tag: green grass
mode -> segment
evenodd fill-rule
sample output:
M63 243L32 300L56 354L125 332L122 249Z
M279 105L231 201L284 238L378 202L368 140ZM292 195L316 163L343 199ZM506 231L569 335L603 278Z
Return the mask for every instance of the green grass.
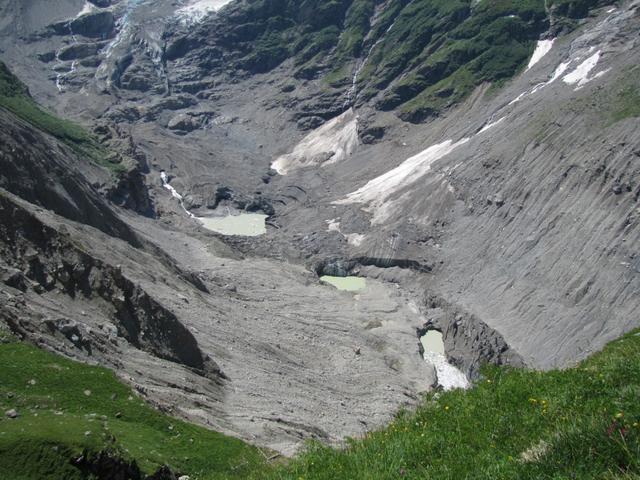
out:
M0 407L2 414L0 421L0 478L23 479L71 479L82 478L79 471L69 464L69 459L83 452L113 451L128 459L134 458L141 469L148 473L155 471L160 465L167 464L179 472L185 472L198 479L246 478L248 473L261 469L265 461L263 455L259 450L240 441L169 417L153 409L127 387L117 380L112 372L104 368L90 366L67 360L24 343L10 342L0 344ZM6 419L3 413L9 409L16 409L21 415L16 419Z
M625 119L635 117L640 117L640 79L637 77L640 72L640 68L636 66L626 71L622 79L614 85L614 89L610 103L610 124L616 123Z
M615 0L423 0L388 0L373 26L370 21L381 2L372 0L277 0L251 0L245 4L245 12L236 16L243 32L252 32L235 43L243 56L237 65L251 71L270 70L288 58L293 58L296 68L295 77L305 79L321 78L325 89L342 90L349 87L356 64L374 47L358 78L359 99L366 101L383 92L376 106L382 110L399 109L400 117L413 121L421 121L465 99L474 88L484 83L501 85L520 71L527 62L540 35L549 29L551 15L556 23L571 29L578 25L578 19L588 15L595 7L616 3Z
M0 478L25 479L82 478L67 459L84 451L108 450L135 461L148 473L165 463L195 480L233 478L310 480L315 479L588 479L640 478L640 330L611 343L602 351L573 368L546 372L494 367L484 368L482 380L471 390L428 394L416 412L401 412L390 425L349 442L342 451L311 442L304 453L282 466L268 466L262 453L240 441L176 420L152 409L104 368L82 365L18 342L0 343L0 409L16 408L22 415L17 419L0 419Z
M115 173L119 173L126 170L125 166L118 162L109 160L115 157L109 155L106 149L82 127L72 122L59 118L41 108L30 96L27 88L18 78L13 75L5 64L0 61L0 105L31 125L55 137L70 147L79 155Z
M369 433L365 438L350 441L346 450L336 450L312 443L307 452L281 469L255 478L290 479L494 479L575 479L640 478L640 335L634 332L612 343L601 352L574 368L562 371L540 372L493 367L484 369L484 379L472 390L430 394L416 413L402 413L386 428Z
M548 0L548 4L555 14L574 19L586 17L589 13L589 10L601 4L614 3L600 0Z

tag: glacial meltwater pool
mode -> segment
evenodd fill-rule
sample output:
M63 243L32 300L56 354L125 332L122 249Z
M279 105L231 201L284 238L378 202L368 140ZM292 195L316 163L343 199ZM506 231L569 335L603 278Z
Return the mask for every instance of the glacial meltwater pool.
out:
M242 212L238 214L218 217L196 217L202 223L203 227L210 230L223 235L236 236L258 236L266 233L266 226L265 222L267 215L263 214Z
M445 390L460 388L464 389L468 388L470 384L465 374L454 366L449 363L445 354L443 336L441 332L434 330L429 330L419 339L425 351L423 355L424 360L433 365L436 371L437 378L437 382Z
M438 353L436 354L444 355L445 353L443 338L442 333L436 330L429 330L426 334L419 338L421 342L425 352Z
M328 283L341 290L355 292L364 290L366 287L366 278L352 276L342 277L330 276L326 275L320 277L320 280Z

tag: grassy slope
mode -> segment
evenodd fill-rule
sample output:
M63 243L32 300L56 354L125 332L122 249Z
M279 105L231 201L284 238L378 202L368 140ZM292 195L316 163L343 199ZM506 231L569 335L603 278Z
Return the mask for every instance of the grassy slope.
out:
M27 88L18 78L13 75L4 63L0 61L0 106L10 111L23 120L46 133L50 134L69 146L81 156L116 173L127 169L120 164L109 161L106 149L101 145L85 130L80 126L74 123L57 117L42 109L30 96Z
M637 330L608 345L604 350L574 368L562 371L540 372L499 368L486 369L484 379L472 390L430 394L416 413L401 413L391 425L350 442L349 447L341 451L311 443L307 452L282 467L267 467L260 451L234 439L188 424L154 411L105 369L78 364L18 342L0 345L0 409L16 408L22 415L16 420L0 418L0 478L28 479L43 478L80 478L67 459L85 449L96 450L109 448L137 461L147 473L166 463L196 479L234 478L279 479L551 479L640 478L640 334Z
M609 98L606 99L609 112L609 125L629 118L640 117L640 77L637 75L640 74L640 66L635 65L625 72L621 78L613 87L613 91Z
M295 76L308 79L322 77L327 89L342 89L350 85L357 65L374 46L358 78L359 99L367 100L384 91L376 106L382 110L398 109L402 119L419 122L464 99L477 86L485 82L500 84L514 75L525 65L534 49L535 42L549 27L548 11L569 29L575 27L577 19L587 16L594 7L610 4L616 0L496 0L476 2L468 0L388 0L374 27L369 24L379 0L306 0L300 3L289 0L250 0L246 5L246 13L235 20L246 30L256 34L239 42L248 53L237 65L252 71L267 71L288 58L293 58L296 66Z
M134 458L143 470L150 473L163 464L168 464L179 472L187 472L197 479L246 478L248 472L261 468L265 458L258 450L240 441L169 417L156 411L116 379L113 373L106 369L73 362L23 343L11 342L0 345L0 407L2 414L0 421L0 479L81 479L80 472L68 463L72 455L78 456L85 449L95 452L105 449L120 453L124 458ZM21 414L17 419L6 419L3 412L13 408Z
M402 414L387 428L371 433L364 439L354 440L346 450L340 451L316 445L281 471L268 478L292 479L551 479L640 478L640 333L634 332L610 344L606 349L574 368L563 371L539 372L493 368L485 370L485 378L478 386L467 392L459 391L430 395L415 414Z

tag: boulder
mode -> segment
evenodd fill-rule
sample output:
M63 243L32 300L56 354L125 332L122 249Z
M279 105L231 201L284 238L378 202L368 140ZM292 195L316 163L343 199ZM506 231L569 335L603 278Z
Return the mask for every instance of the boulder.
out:
M10 267L0 266L0 282L1 282L8 286L19 290L23 292L27 290L28 284L28 280L25 276L21 270Z
M200 120L189 115L184 113L182 113L173 117L168 123L167 127L172 130L182 132L190 132L197 129L202 125Z
M14 409L10 409L5 412L6 417L9 418L14 419L18 417L19 416L18 412Z

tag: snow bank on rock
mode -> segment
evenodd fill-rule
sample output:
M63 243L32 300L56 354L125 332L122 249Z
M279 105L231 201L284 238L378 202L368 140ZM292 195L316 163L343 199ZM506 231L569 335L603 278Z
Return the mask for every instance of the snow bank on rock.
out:
M590 81L602 75L600 74L590 78L589 77L590 72L595 68L599 61L601 52L597 51L585 60L571 72L563 77L563 80L566 84L571 85L577 84L577 88L580 88L585 85Z
M78 18L83 16L84 15L91 13L95 10L97 10L97 7L91 3L87 1L86 1L81 11L77 14L75 18Z
M423 356L425 361L432 364L435 367L437 376L437 382L445 391L460 388L465 389L470 386L468 379L462 372L448 362L445 356L439 353L425 351Z
M432 146L406 160L397 167L382 175L373 179L359 189L347 195L345 199L334 202L336 204L369 203L380 205L395 192L415 182L430 170L433 163L467 142L470 138L465 138L455 143L451 140L447 140L441 143Z
M478 134L479 134L483 133L496 126L502 122L507 118L505 117L501 117L501 118L495 121L491 121L486 124L479 130Z
M198 0L176 10L176 15L182 23L189 24L197 23L204 19L208 15L215 12L230 2L232 0Z
M356 233L344 234L341 230L340 223L337 218L324 221L327 223L327 232L336 232L344 238L346 239L349 244L356 247L361 245L365 238L365 235Z
M365 238L365 235L356 233L350 233L352 234L348 234L344 235L350 245L355 246L357 247L361 245Z
M317 165L322 166L340 162L354 153L358 145L358 135L357 131L358 119L353 109L349 109L339 116L331 120L313 131L298 143L291 153L279 157L270 166L282 176L296 169Z
M558 66L555 70L551 78L547 83L548 84L552 83L562 76L564 73L568 68L570 64L570 61L566 62L564 62L559 65Z
M551 49L555 40L554 38L549 40L542 40L538 41L536 48L530 60L526 70L528 70L541 60Z

